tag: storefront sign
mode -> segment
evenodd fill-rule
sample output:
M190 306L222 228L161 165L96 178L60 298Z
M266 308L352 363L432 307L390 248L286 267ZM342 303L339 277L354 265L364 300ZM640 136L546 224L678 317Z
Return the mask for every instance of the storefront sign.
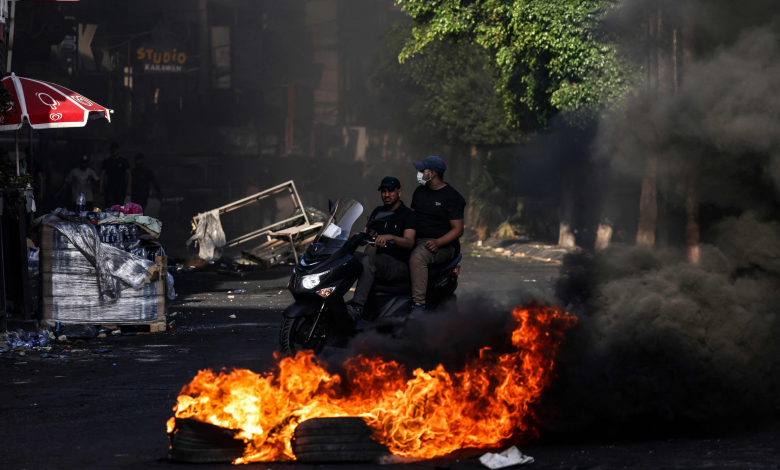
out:
M184 66L187 60L187 54L174 48L164 48L152 45L145 45L137 49L137 59L143 63L143 71L147 73L180 73L184 71Z

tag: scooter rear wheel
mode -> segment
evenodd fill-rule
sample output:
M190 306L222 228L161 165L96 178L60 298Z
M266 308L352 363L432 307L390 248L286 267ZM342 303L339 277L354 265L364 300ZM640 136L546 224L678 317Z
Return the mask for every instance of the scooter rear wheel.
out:
M296 350L296 344L300 345L304 350L311 350L316 354L321 353L324 348L326 340L325 334L326 330L324 323L325 319L321 318L316 327L314 334L310 335L314 320L312 317L298 317L296 318L284 318L280 330L280 351L283 353L294 353Z

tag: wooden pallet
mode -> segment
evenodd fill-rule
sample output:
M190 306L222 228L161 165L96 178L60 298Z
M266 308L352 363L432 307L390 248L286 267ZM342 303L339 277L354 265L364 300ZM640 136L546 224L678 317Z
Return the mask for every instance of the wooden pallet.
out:
M269 267L290 261L294 261L294 256L291 249L292 246L288 238L273 238L270 234L268 241L257 247L249 251L242 251L242 257L250 261ZM307 246L315 240L316 235L310 235L304 239L295 243L295 250L299 255L305 252Z
M166 321L159 321L154 323L144 324L135 323L131 324L96 325L96 328L100 328L119 329L123 332L134 332L138 334L142 334L161 333L167 331L167 325Z

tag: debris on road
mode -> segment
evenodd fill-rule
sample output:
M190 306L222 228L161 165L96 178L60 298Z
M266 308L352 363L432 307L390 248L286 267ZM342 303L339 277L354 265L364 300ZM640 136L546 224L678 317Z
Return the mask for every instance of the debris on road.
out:
M246 293L246 290L242 289L239 289L234 291L235 294L242 294Z
M518 259L526 259L548 263L560 264L566 255L573 252L578 251L578 248L566 248L554 245L546 245L530 242L526 239L506 239L490 238L483 243L476 243L472 245L473 252L469 255L473 257L479 257L483 254Z
M44 347L55 337L48 329L42 329L37 332L24 331L20 329L15 331L11 331L3 335L3 343L11 349L17 349L21 348L30 349Z
M233 319L237 318L235 314L232 314L228 317L232 319Z
M188 247L194 241L199 247L199 257L204 260L211 262L220 258L222 254L222 250L226 243L225 235L220 220L220 210L216 209L207 212L198 214L194 219L193 225L195 229L195 233L187 242Z
M94 326L86 324L73 324L71 325L64 325L60 327L58 333L67 337L67 339L91 339L97 337L97 331Z
M498 454L494 453L487 453L480 457L480 462L487 467L491 469L497 469L515 465L523 465L535 462L532 456L523 455L515 445Z

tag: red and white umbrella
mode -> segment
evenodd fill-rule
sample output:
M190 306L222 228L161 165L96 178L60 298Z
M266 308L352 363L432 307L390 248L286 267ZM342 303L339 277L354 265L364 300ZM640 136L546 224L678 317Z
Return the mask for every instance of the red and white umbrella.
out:
M13 104L8 108L7 113L0 113L0 131L20 129L26 120L33 129L84 127L89 120L106 118L110 123L110 115L112 111L94 102L79 94L59 85L43 81L20 77L12 73L10 77L4 77L1 81L13 98Z

